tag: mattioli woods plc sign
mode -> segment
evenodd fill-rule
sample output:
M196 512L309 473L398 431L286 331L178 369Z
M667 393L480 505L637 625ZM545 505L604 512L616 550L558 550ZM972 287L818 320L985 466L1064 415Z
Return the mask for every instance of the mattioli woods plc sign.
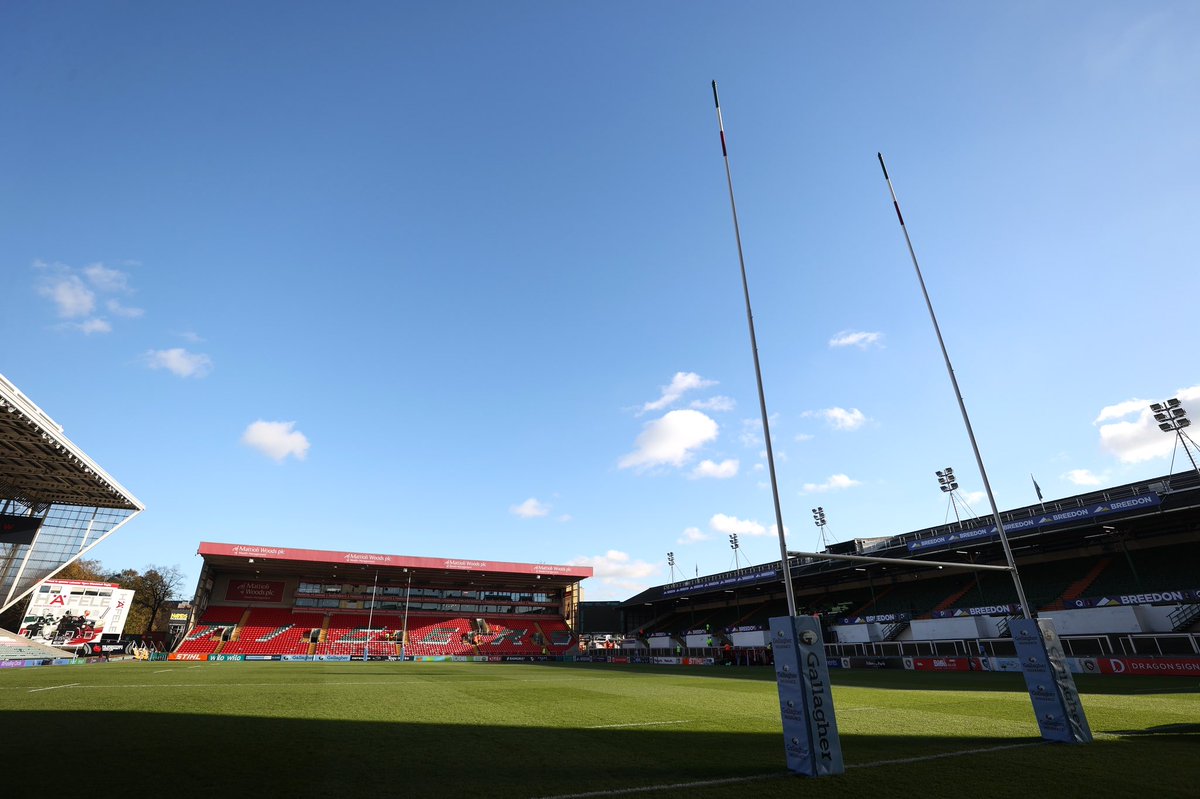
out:
M279 581L245 580L230 581L225 598L226 601L275 603L282 601L285 582Z

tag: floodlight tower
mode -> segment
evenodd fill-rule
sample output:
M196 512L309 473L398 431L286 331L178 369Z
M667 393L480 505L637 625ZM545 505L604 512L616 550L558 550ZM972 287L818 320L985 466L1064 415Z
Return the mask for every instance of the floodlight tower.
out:
M1173 471L1174 459L1178 446L1182 445L1192 464L1194 470L1200 474L1192 449L1198 446L1184 431L1191 423L1178 398L1172 398L1164 402L1151 404L1150 408L1159 427L1163 432L1175 434L1177 439L1172 454L1171 471Z
M739 538L737 533L732 533L728 535L730 547L734 555L734 567L736 570L739 566L739 553L740 551ZM747 561L747 566L749 566L748 559Z
M812 512L815 526L819 529L820 539L821 544L824 549L828 549L829 540L832 536L828 535L827 530L827 518L823 506L818 506L817 508L813 508Z
M667 562L670 568L671 582L675 582L675 567L676 563L675 558L675 554L672 550L667 553Z
M953 510L957 523L961 525L961 518L959 512L959 504L974 517L975 513L958 491L959 486L952 467L946 467L945 469L936 471L939 487L942 492L948 495L947 519L951 509Z

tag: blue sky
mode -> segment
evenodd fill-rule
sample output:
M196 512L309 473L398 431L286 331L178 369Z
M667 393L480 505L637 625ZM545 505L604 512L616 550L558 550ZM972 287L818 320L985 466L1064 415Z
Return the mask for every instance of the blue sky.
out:
M669 578L666 551L687 575L730 568L729 531L752 563L778 558L748 336L710 82L719 81L790 546L819 547L810 508L824 506L836 540L898 533L944 522L948 508L932 473L950 464L977 511L982 486L875 155L885 153L1001 508L1034 502L1031 472L1048 499L1167 472L1172 440L1150 425L1145 404L1179 395L1198 412L1196 220L1200 215L1200 8L1194 3L601 3L107 3L0 8L0 253L6 346L0 369L148 509L92 554L113 568L178 563L194 586L199 540L434 556L595 565L585 598L619 599Z

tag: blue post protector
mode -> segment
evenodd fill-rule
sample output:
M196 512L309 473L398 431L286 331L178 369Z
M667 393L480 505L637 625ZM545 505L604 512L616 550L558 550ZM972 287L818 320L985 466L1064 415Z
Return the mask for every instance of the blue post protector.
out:
M820 624L817 619L807 616L770 618L771 641L773 652L788 768L794 773L816 777L842 774L845 770L829 681L829 674Z

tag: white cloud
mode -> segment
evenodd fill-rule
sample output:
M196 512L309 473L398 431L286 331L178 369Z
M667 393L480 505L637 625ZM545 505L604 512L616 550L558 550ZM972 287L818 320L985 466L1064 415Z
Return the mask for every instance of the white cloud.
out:
M712 536L696 527L688 527L682 533L680 537L677 541L678 544L687 544L696 543L702 541L711 540Z
M736 459L726 459L719 464L707 459L700 462L691 473L692 478L703 478L728 479L737 475L740 462Z
M830 347L838 348L842 347L853 346L863 349L875 344L879 344L882 334L878 332L861 332L841 331L828 341Z
M823 493L831 491L847 489L861 485L861 482L853 479L844 474L834 474L829 477L827 481L821 484L807 483L803 486L802 493Z
M106 267L101 263L95 263L83 268L83 273L88 280L97 290L107 293L123 293L129 291L128 280L128 275L122 271Z
M726 534L735 533L754 537L767 535L768 531L762 524L751 520L745 520L719 513L712 516L709 522L711 529L718 533Z
M619 468L635 468L640 470L659 465L681 466L691 458L694 450L717 438L719 428L716 422L706 415L696 410L684 409L671 411L656 421L647 423L636 441L637 449L623 456L618 463Z
M815 437L810 434L800 433L795 436L794 439L797 443L803 443L811 440Z
M690 372L677 372L674 376L670 385L661 387L662 394L658 400L645 403L641 409L641 413L660 410L672 404L688 391L715 385L716 381L702 379L698 374Z
M124 305L115 299L109 299L106 303L107 309L115 315L125 318L138 318L144 315L144 309Z
M568 565L593 567L594 576L603 586L597 590L589 582L587 589L589 597L600 598L623 599L647 587L646 578L661 571L661 567L639 560L633 560L627 553L616 550L609 550L603 555L577 557L569 561Z
M192 377L201 378L207 375L212 369L212 361L209 356L201 353L193 353L181 348L173 348L165 350L151 350L144 354L143 361L150 369L166 369L177 376L185 378Z
M983 502L986 498L986 491L973 491L971 492L963 492L962 496L968 505L974 505Z
M1073 469L1062 476L1074 485L1085 486L1094 486L1102 484L1104 478L1094 474L1089 469Z
M1150 401L1139 399L1132 399L1102 408L1098 416L1094 421L1094 424L1115 419L1119 419L1124 417L1135 411L1146 411L1151 403Z
M714 412L728 412L734 410L736 406L736 402L732 398L722 395L718 395L705 400L696 400L691 403L690 407L700 410L706 410Z
M98 333L109 333L112 329L111 324L101 318L91 318L75 325L77 328L86 335Z
M802 414L806 417L816 417L823 418L831 426L837 430L853 431L863 426L868 419L859 409L855 408L849 410L839 407L834 407L817 411L807 411Z
M551 507L539 501L535 498L531 497L518 505L514 505L509 508L510 513L521 518L533 518L544 517L548 515Z
M555 521L562 523L566 523L572 521L573 517L569 514L563 514L557 517L556 517Z
M1150 401L1134 399L1103 407L1093 424L1099 424L1099 433L1102 447L1117 457L1120 462L1134 464L1161 458L1168 458L1175 449L1177 438L1160 431L1149 407ZM1194 408L1200 399L1200 385L1180 389L1173 395L1185 403L1192 403ZM1125 418L1136 412L1138 417L1132 420Z
M282 462L290 455L299 460L305 460L310 444L304 433L294 430L295 422L271 422L258 420L247 427L241 439L242 442L278 462Z
M88 334L111 332L112 326L106 319L90 316L96 311L98 294L131 293L128 276L125 272L107 267L100 263L91 264L78 271L66 264L38 261L33 262L33 268L42 274L38 279L37 292L54 304L58 317L65 319L84 319L80 322L66 326ZM144 315L142 309L126 305L110 297L105 303L110 314L122 318L135 318Z
M746 449L752 449L762 447L764 443L763 431L761 419L756 418L750 419L743 419L739 436L739 441Z
M78 276L71 274L59 274L46 279L38 289L38 293L54 302L59 317L70 319L90 315L95 307L95 295Z

